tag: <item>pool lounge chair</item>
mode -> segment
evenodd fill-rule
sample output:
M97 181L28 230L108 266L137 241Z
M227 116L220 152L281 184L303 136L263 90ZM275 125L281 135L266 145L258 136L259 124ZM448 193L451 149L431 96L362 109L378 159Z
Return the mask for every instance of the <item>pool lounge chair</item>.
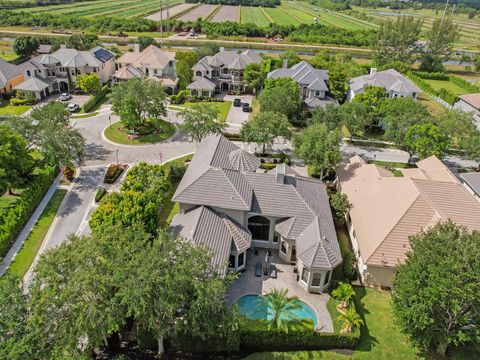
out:
M260 262L257 262L255 265L255 276L257 277L261 277L262 275L262 266Z

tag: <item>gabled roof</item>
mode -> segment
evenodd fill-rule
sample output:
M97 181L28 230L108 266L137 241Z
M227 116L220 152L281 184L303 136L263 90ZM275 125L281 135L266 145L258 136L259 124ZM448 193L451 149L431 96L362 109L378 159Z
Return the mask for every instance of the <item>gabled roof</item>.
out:
M37 50L37 53L42 54L48 54L50 53L52 49L52 45L48 44L40 44Z
M51 84L52 86L53 81L38 76L34 76L29 78L25 81L15 86L13 89L17 90L38 92L44 90L50 86Z
M469 173L464 173L460 175L460 176L465 183L478 195L476 196L480 196L480 172L471 172Z
M216 86L214 82L213 82L207 78L203 77L201 77L196 80L187 86L187 89L192 90L207 90L211 91L215 89Z
M293 80L303 86L307 86L311 90L325 91L325 92L329 90L326 83L329 79L328 71L316 69L306 62L302 60L302 62L296 64L289 69L283 68L277 69L273 71L268 73L267 78L283 78L287 77Z
M225 264L228 260L230 252L232 248L239 252L247 250L251 245L252 236L249 230L230 217L209 207L201 206L184 213L177 214L172 220L169 230L175 234L181 236L198 245L204 245L213 251L213 265L218 267Z
M460 95L459 97L460 99L468 104L478 110L480 110L480 93L475 93L473 94L468 94Z
M41 70L45 69L45 66L41 63L34 59L31 59L19 65L19 69L20 68L22 72L25 72L27 70Z
M126 65L128 66L124 66L116 71L112 77L117 78L123 80L127 80L143 76L145 75L143 72L134 67L130 65Z
M404 93L419 93L422 91L407 78L394 69L390 69L350 79L349 83L350 87L353 92L357 92L369 85L371 86L382 87L389 91L392 91Z
M327 105L331 104L335 106L339 106L339 104L337 100L328 96L327 95L324 99L314 98L307 98L304 100L306 105L310 108L325 108L328 106Z
M35 58L36 61L44 65L50 65L59 64L64 67L79 67L83 66L98 67L114 57L114 53L102 47L98 46L87 51L81 51L74 49L62 47L50 55L40 55Z
M480 203L473 198L441 161L433 156L417 163L418 169L408 169L402 170L404 177L394 177L392 173L373 164L368 164L357 156L350 159L349 163L339 168L337 172L340 182L341 191L346 194L351 205L350 215L360 249L360 254L365 262L372 265L394 267L405 260L405 255L409 248L408 237L441 221L453 220L457 224L466 226L469 230L480 229Z
M16 65L7 62L2 59L0 59L0 87L4 87L7 83L9 81L17 77L22 75L22 70Z
M237 146L222 136L212 135L201 142L172 200L199 206L206 205L222 209L241 210L246 212L262 214L280 219L276 225L276 229L283 237L297 240L297 253L307 266L313 266L328 269L332 269L342 261L325 186L321 182L300 176L287 165L281 164L275 170L267 173L255 172L260 164L256 157L243 151Z
M164 51L154 45L150 45L141 52L128 52L121 56L116 62L124 64L129 64L135 67L140 68L146 67L151 68L155 68L162 69L168 67L169 62L175 60L175 52L170 52Z
M251 50L247 50L239 54L235 51L228 51L222 50L213 56L207 56L201 59L193 68L193 70L199 70L206 69L210 70L214 68L224 67L230 69L243 70L248 65L252 63L260 63L261 57Z

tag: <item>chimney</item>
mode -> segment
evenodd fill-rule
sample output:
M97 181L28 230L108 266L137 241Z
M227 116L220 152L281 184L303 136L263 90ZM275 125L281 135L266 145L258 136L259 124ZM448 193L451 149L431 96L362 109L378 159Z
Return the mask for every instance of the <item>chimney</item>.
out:
M138 43L135 43L134 46L134 51L135 53L139 53L140 51L140 47Z
M277 165L276 170L276 182L279 184L284 184L285 170L285 164L282 163L282 164Z
M289 60L285 59L283 61L282 67L283 69L287 69L288 67L288 61Z
M225 48L224 47L220 47L219 50L221 52L225 51Z
M66 44L62 43L61 45L60 43L60 48L62 49L66 49L67 48Z
M370 71L370 75L375 75L377 72L377 68L371 68Z

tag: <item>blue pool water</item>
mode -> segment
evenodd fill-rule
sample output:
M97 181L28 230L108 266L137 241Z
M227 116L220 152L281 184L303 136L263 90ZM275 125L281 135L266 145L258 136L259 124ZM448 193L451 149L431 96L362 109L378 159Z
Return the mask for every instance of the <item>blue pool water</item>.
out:
M245 295L240 298L237 303L241 312L251 319L271 319L273 316L269 310L267 306L265 306L260 302L258 301L259 295ZM301 308L293 311L293 314L302 319L311 319L314 324L314 328L318 327L317 326L317 318L315 313L313 309L307 304L300 300L296 300L301 304Z

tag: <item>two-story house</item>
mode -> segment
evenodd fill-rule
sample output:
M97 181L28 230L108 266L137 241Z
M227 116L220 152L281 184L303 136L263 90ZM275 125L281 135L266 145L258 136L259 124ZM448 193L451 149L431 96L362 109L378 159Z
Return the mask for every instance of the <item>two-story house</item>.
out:
M66 48L66 45L61 45L60 49L51 54L40 55L20 65L26 80L13 89L35 93L37 99L42 99L51 93L57 91L63 92L68 91L72 91L75 86L77 76L81 74L88 74L93 73L97 74L103 84L110 80L115 70L114 57L114 53L102 47L98 46L88 51L81 51L74 49Z
M328 70L322 70L313 68L311 65L304 61L302 61L287 69L287 64L285 61L282 68L272 71L267 74L267 78L289 78L298 83L301 89L301 97L309 108L324 107L329 104L338 105L338 102L327 94L329 90L327 83L329 79Z
M0 95L13 89L13 87L20 83L24 81L24 77L22 72L20 68L16 65L10 63L0 58Z
M278 254L279 258L288 264L296 264L298 271L298 284L307 291L321 293L329 286L333 269L339 265L342 261L325 185L319 181L300 176L289 166L281 164L267 173L259 169L260 163L258 158L244 151L222 136L212 135L202 141L172 199L180 204L180 213L174 217L171 223L170 230L196 244L201 244L211 249L214 254L213 262L217 266L225 266L231 271L237 272L246 269L247 253L251 247L269 249Z
M372 67L369 74L353 78L349 82L349 89L347 95L347 100L350 101L358 94L363 93L367 86L383 87L388 95L389 98L402 97L408 96L416 99L421 90L412 82L406 77L394 69L390 69L382 71L378 71Z
M116 68L117 70L113 76L114 82L125 81L134 78L143 76L160 82L165 86L167 93L173 93L177 90L178 79L176 71L175 58L175 53L164 51L153 45L151 45L140 52L136 46L135 51L126 53L119 58L116 62Z
M251 50L247 50L241 53L233 51L227 51L222 48L219 53L213 56L207 56L203 58L192 68L193 72L193 82L187 86L192 96L207 97L212 97L215 92L224 91L238 93L243 93L247 90L247 85L243 77L243 73L247 65L254 63L260 63L261 57Z

